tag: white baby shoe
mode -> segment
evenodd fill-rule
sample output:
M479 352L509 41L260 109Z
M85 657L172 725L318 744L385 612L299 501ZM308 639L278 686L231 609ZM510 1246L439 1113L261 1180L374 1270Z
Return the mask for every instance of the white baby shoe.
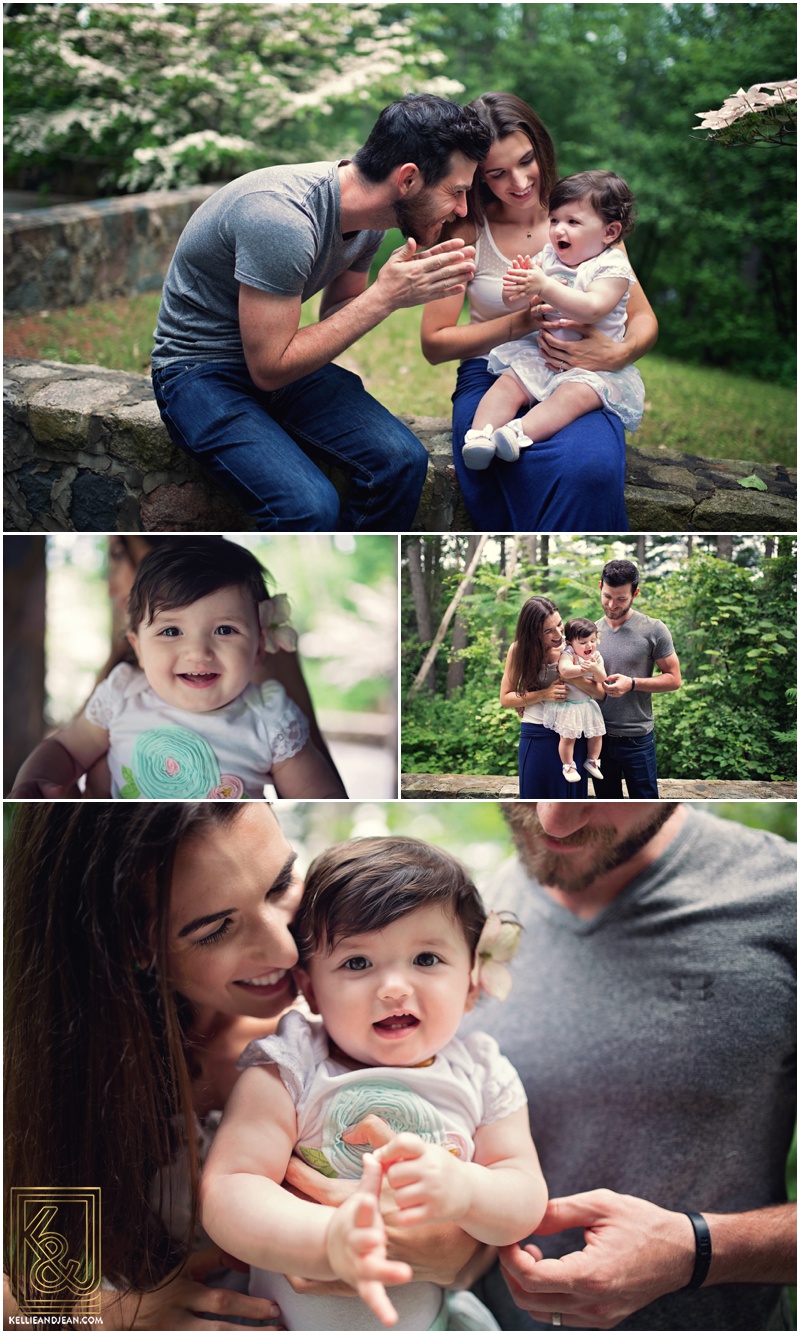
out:
M520 450L531 446L533 442L525 435L519 419L514 419L506 425L499 428L495 431L492 438L497 457L504 461L511 462L518 461Z
M495 445L493 439L494 428L490 425L477 429L471 429L466 432L462 454L465 466L473 470L486 470L495 454Z

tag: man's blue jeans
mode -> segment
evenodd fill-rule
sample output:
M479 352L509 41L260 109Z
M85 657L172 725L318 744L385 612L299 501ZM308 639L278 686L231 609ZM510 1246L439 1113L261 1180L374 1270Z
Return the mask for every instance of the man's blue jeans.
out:
M365 391L359 376L332 364L276 391L260 391L243 364L183 362L153 371L153 388L161 414L173 442L209 469L235 494L261 530L296 531L398 531L411 530L427 469L427 451L409 430ZM342 503L334 486L316 464L324 460L347 474L351 483Z
M604 735L600 762L604 780L595 784L595 793L602 798L619 798L623 797L622 780L624 776L629 798L658 799L656 747L654 731L644 735L624 738Z

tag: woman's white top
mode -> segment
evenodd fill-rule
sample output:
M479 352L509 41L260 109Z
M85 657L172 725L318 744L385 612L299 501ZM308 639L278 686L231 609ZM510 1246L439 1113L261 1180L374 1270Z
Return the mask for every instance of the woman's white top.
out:
M275 1064L297 1110L297 1154L327 1177L359 1178L364 1154L370 1146L345 1143L342 1135L371 1112L386 1121L395 1133L410 1131L468 1163L474 1156L474 1134L479 1126L498 1121L526 1105L527 1099L519 1077L492 1037L478 1031L463 1040L455 1038L427 1065L416 1067L374 1067L353 1069L332 1052L322 1023L290 1010L281 1020L275 1035L250 1043L238 1061L240 1067ZM354 1299L297 1295L283 1276L252 1269L250 1292L278 1301L289 1329L378 1330L384 1326L363 1303ZM442 1304L442 1290L434 1283L414 1282L392 1289L392 1300L400 1315L398 1330L427 1330L437 1318Z
M502 300L502 285L504 276L512 261L501 253L493 237L487 219L478 233L475 248L475 275L466 290L469 307L469 323L481 323L503 316L508 316L512 313Z
M272 766L296 755L308 741L309 729L305 716L277 682L269 681L260 686L248 685L241 695L222 708L204 713L183 710L163 702L149 685L143 671L122 662L96 688L86 705L86 718L109 733L108 759L114 799L235 799L246 797L262 799Z

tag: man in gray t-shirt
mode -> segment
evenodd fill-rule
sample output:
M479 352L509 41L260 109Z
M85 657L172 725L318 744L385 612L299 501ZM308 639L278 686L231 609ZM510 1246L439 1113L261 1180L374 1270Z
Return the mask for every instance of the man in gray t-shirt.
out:
M509 1246L480 1285L480 1294L505 1330L616 1327L631 1330L749 1330L791 1328L780 1285L795 1281L795 1207L786 1203L785 1165L796 1119L796 849L778 837L672 803L538 803L505 805L520 859L505 863L483 890L487 906L516 913L524 928L508 1001L480 1001L461 1028L489 1031L520 1073L528 1095L532 1130L551 1198L532 1251ZM710 1231L710 1267L702 1257L704 1223Z
M334 359L394 311L465 291L474 271L474 249L456 238L436 245L444 223L466 215L466 198L477 164L488 152L492 136L473 110L428 94L408 96L386 107L353 160L264 168L233 181L210 197L192 216L179 241L165 281L152 358L154 393L172 439L234 492L259 529L401 531L412 527L427 467L427 453L417 438L365 391L359 378L333 363ZM388 228L397 226L408 239L384 264L371 288L367 286L370 265ZM302 302L321 290L320 322L300 328ZM321 461L346 474L349 486L344 501L318 465Z
M658 798L657 765L651 694L679 689L681 685L680 665L668 628L660 621L633 609L633 602L639 592L639 570L632 561L612 560L604 566L600 583L601 602L605 613L596 623L601 635L600 648L607 674L604 684L606 698L601 704L606 729L601 758L603 781L596 786L597 795L603 798L621 798L623 777L630 798Z

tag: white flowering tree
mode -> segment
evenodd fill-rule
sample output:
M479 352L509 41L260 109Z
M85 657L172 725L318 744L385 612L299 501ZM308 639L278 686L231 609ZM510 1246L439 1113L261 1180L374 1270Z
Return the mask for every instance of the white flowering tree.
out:
M746 90L739 88L736 94L726 99L720 109L695 114L701 119L701 125L692 127L696 131L707 131L707 137L724 146L751 146L757 144L796 147L797 91L797 79L783 82L771 82L755 84Z
M291 160L312 160L351 150L359 143L379 107L408 91L431 91L455 97L463 86L437 72L446 57L411 34L411 23L395 20L381 4L296 3L178 4L33 4L7 6L4 27L6 176L72 164L101 191L140 191L227 178L262 165Z

